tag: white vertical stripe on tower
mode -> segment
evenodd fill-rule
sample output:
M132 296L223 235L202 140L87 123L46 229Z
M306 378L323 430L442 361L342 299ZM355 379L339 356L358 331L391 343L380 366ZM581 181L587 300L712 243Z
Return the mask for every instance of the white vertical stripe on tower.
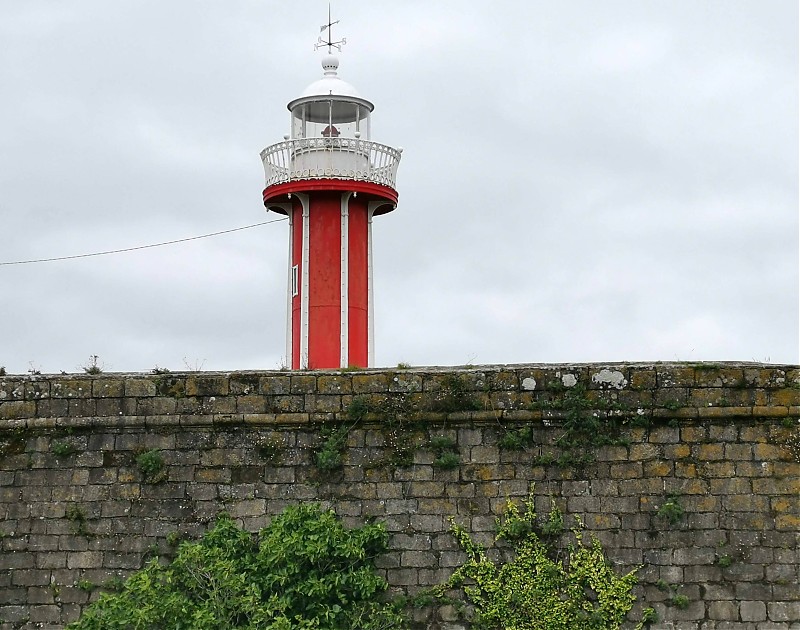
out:
M349 200L352 192L344 192L341 197L340 254L340 367L344 368L348 367L349 361Z
M310 235L309 218L309 196L301 193L295 193L302 205L302 238L301 261L301 276L302 274L300 301L301 301L299 357L300 364L296 369L308 368L309 312L309 264L310 252L309 239Z
M375 362L374 337L374 304L373 281L373 259L372 236L372 227L373 215L375 210L385 202L377 202L373 201L368 204L368 211L367 215L368 223L367 237L368 255L368 266L367 270L368 282L368 363L367 367L373 367Z

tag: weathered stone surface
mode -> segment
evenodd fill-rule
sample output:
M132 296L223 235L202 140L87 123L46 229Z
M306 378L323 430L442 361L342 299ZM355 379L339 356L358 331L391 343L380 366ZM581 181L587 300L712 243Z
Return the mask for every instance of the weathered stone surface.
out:
M386 523L392 551L378 562L393 587L411 593L444 580L463 558L448 530L450 516L471 530L481 542L491 543L495 519L510 498L523 499L533 488L539 513L548 514L553 499L569 519L578 516L603 543L611 560L624 569L642 564L642 588L669 627L709 630L788 627L799 619L797 532L800 528L800 464L786 445L800 412L797 368L726 364L605 365L533 366L350 372L133 375L5 377L0 380L0 596L0 615L8 624L35 616L44 627L60 627L76 617L89 595L74 586L79 578L99 581L138 569L152 544L168 552L166 537L176 530L198 535L222 508L254 530L287 505L300 501L323 501L353 526L373 517ZM581 448L594 460L579 467L555 463L566 451L554 445L569 414L558 402L579 383L586 385L585 408L622 419L623 445ZM401 416L376 412L351 430L343 448L341 471L317 471L313 457L322 444L321 426L343 427L348 407L357 396L379 411L388 397L405 408ZM135 464L138 452L157 449L165 463L165 480L149 484ZM441 466L431 438L448 438L459 460L451 470ZM678 586L691 599L686 609L668 605L669 596L654 586L659 579ZM516 430L528 431L516 451L502 444ZM68 440L76 451L59 456L52 452L54 442ZM681 507L672 520L662 511L669 496ZM478 401L479 410L457 408L457 400ZM413 464L398 463L404 447ZM58 603L51 592L55 583L62 590ZM421 626L434 618L419 612ZM720 565L722 555L730 556L730 566Z

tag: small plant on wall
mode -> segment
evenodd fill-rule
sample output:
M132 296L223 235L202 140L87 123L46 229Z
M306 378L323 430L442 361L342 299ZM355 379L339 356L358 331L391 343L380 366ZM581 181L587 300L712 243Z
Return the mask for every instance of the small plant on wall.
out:
M342 468L343 464L343 452L346 446L349 432L351 428L349 425L336 428L328 427L323 427L321 434L324 440L321 446L314 455L314 462L317 468L322 471L333 471Z
M90 355L88 363L86 365L80 366L85 373L93 376L102 374L103 370L103 365L99 363L99 359L98 355Z
M142 474L146 483L155 484L167 480L167 470L161 453L156 449L140 451L136 457L136 463L139 470Z
M658 517L666 521L671 525L677 525L682 519L685 512L679 501L681 496L674 494L668 494L666 500L659 508L657 512Z
M79 504L71 503L67 505L65 512L65 518L71 522L73 534L88 537L90 536L87 525L87 516L85 510Z
M452 469L458 467L460 460L455 441L449 437L443 436L437 436L430 439L429 447L434 451L435 457L433 464L435 467L446 470Z
M74 445L70 442L65 440L63 441L56 440L51 443L51 452L58 457L64 457L74 453L76 450Z

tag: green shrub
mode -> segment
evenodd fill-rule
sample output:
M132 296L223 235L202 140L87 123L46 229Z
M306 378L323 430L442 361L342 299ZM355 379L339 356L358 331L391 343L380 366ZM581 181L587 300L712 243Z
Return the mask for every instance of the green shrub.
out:
M158 483L165 480L167 476L163 457L157 449L150 449L139 453L136 458L137 467L144 477L145 482L150 483Z
M495 630L503 627L523 630L618 630L636 601L631 592L637 581L635 570L623 576L617 575L606 560L600 542L592 536L589 544L584 544L582 531L574 531L576 541L569 547L568 556L563 562L534 532L536 517L532 496L525 503L524 513L510 501L502 519L498 519L497 540L503 539L513 543L516 556L512 561L499 565L491 561L483 548L476 544L465 530L453 523L452 530L460 547L467 555L467 561L456 569L449 581L437 590L440 594L451 588L460 588L474 608L473 628L477 630Z
M371 524L351 530L345 528L331 510L324 511L315 503L288 508L256 536L242 530L228 516L220 515L214 528L198 542L181 542L174 560L168 565L160 564L156 558L127 580L119 593L105 594L85 611L79 620L67 627L71 630L98 630L140 628L168 628L178 630L312 630L389 630L403 627L404 620L394 603L380 600L388 584L374 573L373 558L387 549L388 535L382 524Z
M657 511L658 516L666 520L672 525L678 524L684 515L684 510L679 501L679 496L675 494L669 494L667 499Z

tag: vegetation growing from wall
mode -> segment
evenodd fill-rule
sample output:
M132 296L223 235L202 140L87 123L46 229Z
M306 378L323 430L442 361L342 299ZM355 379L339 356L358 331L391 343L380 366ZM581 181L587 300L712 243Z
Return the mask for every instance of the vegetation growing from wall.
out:
M373 559L387 549L388 535L381 524L372 524L350 530L346 529L331 511L322 510L316 503L288 507L255 537L238 527L229 516L221 515L213 528L198 542L181 542L175 559L166 566L153 559L140 571L129 578L120 593L102 595L77 621L69 626L70 630L106 630L116 628L170 628L178 630L262 629L267 630L371 630L401 628L404 621L395 604L379 600L388 584L373 571Z
M167 479L167 472L163 458L158 449L152 449L139 452L136 457L136 463L139 470L142 474L145 482L153 484L159 483Z
M530 409L547 414L556 411L560 417L558 423L564 430L555 442L556 452L544 452L534 459L536 464L544 466L554 465L563 468L581 469L595 462L597 449L604 446L628 446L630 441L623 429L632 424L647 424L650 418L639 416L631 420L630 409L613 398L610 392L598 390L591 395L584 383L577 382L568 388L558 380L547 383L548 395L531 402ZM498 441L501 448L508 450L523 450L534 445L535 436L531 426L505 431Z
M514 628L520 630L618 630L635 603L632 591L637 582L635 570L621 576L617 575L606 560L600 542L592 536L588 545L583 540L583 532L574 529L575 540L564 559L537 534L537 518L532 495L524 504L524 511L509 500L504 516L497 523L496 541L512 543L515 555L511 561L499 565L490 560L485 550L460 526L453 524L452 531L460 547L467 555L467 561L457 568L447 583L438 589L439 594L450 588L460 588L474 608L473 628L477 630L497 630L501 628ZM648 608L644 617L651 620L652 614ZM554 522L552 512L545 524Z

